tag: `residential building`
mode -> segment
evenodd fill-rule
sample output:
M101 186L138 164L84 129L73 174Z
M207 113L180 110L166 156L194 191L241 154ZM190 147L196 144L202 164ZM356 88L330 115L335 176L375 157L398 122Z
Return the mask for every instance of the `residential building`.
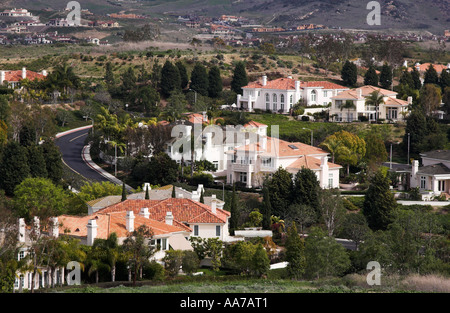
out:
M16 8L9 10L5 10L2 12L0 12L0 16L19 17L29 17L33 16L31 12L30 12L26 9L17 9Z
M328 153L322 149L298 142L293 143L275 138L264 136L260 136L258 142L244 145L227 152L228 156L227 175L227 184L232 184L236 182L240 182L249 188L256 187L261 187L266 177L269 177L281 167L294 175L304 167L314 171L322 188L339 188L339 170L341 166L328 161Z
M420 63L416 63L414 66L421 75L422 75L427 71L431 64L433 66L439 76L441 74L443 70L450 70L450 63L446 65L440 64L425 63L421 64ZM413 69L411 66L409 69L408 67L408 71L413 71Z
M237 107L251 112L255 109L282 113L286 114L303 98L308 106L317 105L327 106L331 101L331 97L336 95L342 91L348 90L348 88L329 82L324 81L304 82L294 79L290 76L269 81L265 75L259 80L251 83L243 87L243 94L237 96Z
M332 97L332 104L329 112L330 120L336 122L351 122L360 120L363 117L370 121L375 121L377 113L379 119L384 119L394 121L404 121L409 111L408 106L412 103L412 99L410 96L407 101L396 98L397 92L392 91L372 86L364 86L344 91ZM383 103L378 107L366 105L366 99L371 93L378 91L383 97ZM347 101L352 101L354 105L354 108L343 108Z
M28 70L25 67L21 69L23 70L11 71L0 70L0 85L6 84L11 88L15 88L19 86L21 81L25 79L32 80L30 81L37 80L44 80L47 75L47 71L45 71L45 70L40 73Z

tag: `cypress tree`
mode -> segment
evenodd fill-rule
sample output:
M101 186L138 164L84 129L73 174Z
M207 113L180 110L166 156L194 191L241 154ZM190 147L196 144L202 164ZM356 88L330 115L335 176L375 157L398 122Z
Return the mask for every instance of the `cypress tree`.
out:
M441 74L440 78L439 79L439 84L442 89L443 93L444 93L446 87L450 87L450 71L446 69L444 69Z
M307 205L317 210L318 208L318 203L320 187L320 184L315 173L311 170L307 168L303 168L297 172L294 179L293 192L293 201L299 204Z
M42 147L37 145L31 145L27 147L27 150L28 162L30 170L30 176L34 178L40 177L43 178L47 178L48 174L47 172L45 159L44 156Z
M377 87L378 85L378 76L374 67L372 66L371 65L365 75L364 80L364 85L369 85Z
M299 279L304 274L306 265L305 251L305 247L303 239L299 235L296 226L295 222L293 222L292 226L288 229L286 241L286 260L288 264L286 269L290 277L294 279Z
M203 96L208 96L208 75L205 65L204 67L201 63L197 63L194 67L191 74L191 81L190 88L194 90Z
M23 180L29 176L30 172L27 155L27 148L20 146L16 141L11 141L3 147L0 162L0 189L5 190L5 194L9 196L13 196L15 187L20 184Z
M161 73L161 77L160 84L161 92L165 97L169 97L171 93L175 90L179 90L181 85L180 73L179 72L178 68L169 61L167 60L162 68Z
M145 199L148 200L149 200L149 190L147 185L145 193Z
M176 64L175 64L178 69L180 76L180 85L181 89L185 89L188 86L189 82L188 74L185 66L181 61L177 61Z
M230 212L231 213L230 220L230 226L229 224L230 231L230 235L234 237L234 233L238 226L238 212L236 192L235 188L235 184L233 184L233 189L231 201Z
M264 187L263 192L263 206L261 212L263 215L262 225L263 229L269 230L271 222L272 210L269 191L267 187Z
M344 85L349 86L353 86L356 84L357 80L357 68L355 64L354 63L347 60L343 66L341 73L341 77L344 83Z
M413 89L415 88L415 85L411 72L408 71L408 70L404 70L406 71L403 71L401 76L399 82L401 85L405 85Z
M439 83L439 79L438 74L433 65L431 63L430 65L426 71L425 73L424 80L424 84L437 84Z
M382 68L381 71L379 81L381 88L388 89L390 89L392 85L392 78L393 80L392 73L392 68L386 63L385 63Z
M214 98L215 98L219 97L223 89L223 85L219 67L215 66L213 66L210 70L208 76L209 85L208 86L208 93L209 97Z
M411 75L414 85L414 89L419 90L421 89L422 85L422 83L420 79L420 74L416 68L414 66L412 73L411 71Z
M204 197L203 188L201 191L199 202L204 204L205 202L204 201Z
M52 141L46 140L41 146L43 150L44 158L46 162L46 167L48 176L47 177L52 180L53 184L58 184L61 182L63 174L63 167L62 156L58 146Z
M174 198L176 198L175 187L174 185L173 187L171 197Z
M107 62L105 68L105 74L104 79L107 85L109 86L114 84L114 75L112 70L112 66L111 62Z
M122 194L121 201L123 201L127 200L127 196L126 191L125 184L126 183L122 182Z
M231 90L238 94L242 94L242 87L248 85L248 79L246 71L244 62L238 62L235 67L231 84Z

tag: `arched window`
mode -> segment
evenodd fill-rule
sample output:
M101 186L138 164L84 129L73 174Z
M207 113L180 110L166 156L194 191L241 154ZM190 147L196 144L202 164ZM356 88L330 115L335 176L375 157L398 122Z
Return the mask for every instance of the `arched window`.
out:
M267 92L265 95L266 109L267 111L270 110L270 96Z
M277 112L275 111L277 111L277 95L275 94L273 94L273 111Z
M281 110L284 111L285 99L284 95L282 95L280 96Z
M289 100L290 105L290 109L292 109L293 105L293 95L290 96L290 102Z
M314 89L311 93L311 102L316 102L317 96L317 94L315 90Z

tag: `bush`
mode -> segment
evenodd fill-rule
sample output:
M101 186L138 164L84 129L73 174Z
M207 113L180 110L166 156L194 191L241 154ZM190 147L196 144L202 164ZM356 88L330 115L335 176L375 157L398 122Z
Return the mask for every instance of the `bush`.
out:
M309 121L310 119L310 117L308 116L302 116L301 119L303 121Z
M143 277L146 279L161 281L164 279L165 274L164 267L160 264L155 261L153 261L143 266Z
M191 274L195 272L199 268L200 262L196 252L192 251L184 251L184 254L182 260L182 267L183 271L187 274Z

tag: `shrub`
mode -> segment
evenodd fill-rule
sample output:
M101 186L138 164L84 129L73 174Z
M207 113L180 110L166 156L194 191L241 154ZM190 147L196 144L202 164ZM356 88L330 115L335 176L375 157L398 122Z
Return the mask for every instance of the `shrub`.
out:
M162 281L164 279L165 273L164 267L160 264L155 261L153 261L143 266L143 277L146 279Z
M192 251L184 251L184 254L182 260L182 266L183 272L188 273L186 274L191 274L197 270L199 268L200 262L196 252Z

